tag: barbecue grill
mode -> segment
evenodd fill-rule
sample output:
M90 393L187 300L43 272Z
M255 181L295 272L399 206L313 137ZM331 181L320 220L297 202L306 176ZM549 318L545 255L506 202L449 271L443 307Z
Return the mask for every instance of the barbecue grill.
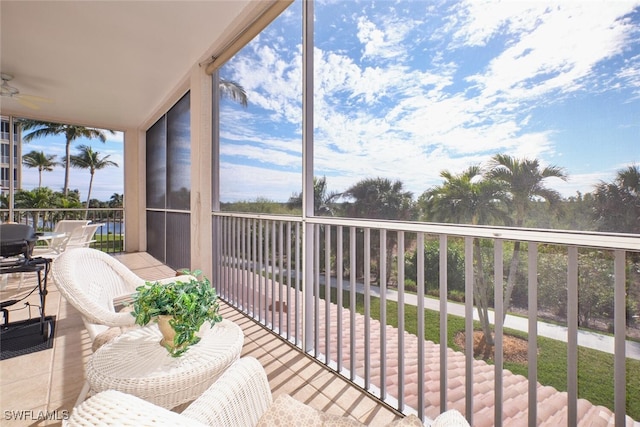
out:
M37 237L33 228L27 225L21 224L0 224L0 268L5 269L9 269L12 267L18 267L26 263L31 257L33 249L37 240Z
M12 299L0 302L0 308L4 318L4 325L7 325L9 321L9 311L7 308L21 301L30 295L37 288L40 298L40 307L39 307L42 330L44 329L47 278L50 266L51 259L38 257L34 258L32 254L37 238L35 231L32 227L24 224L0 224L0 274L22 273L29 272L37 272L38 282L34 289L21 299ZM44 277L42 273L44 269Z

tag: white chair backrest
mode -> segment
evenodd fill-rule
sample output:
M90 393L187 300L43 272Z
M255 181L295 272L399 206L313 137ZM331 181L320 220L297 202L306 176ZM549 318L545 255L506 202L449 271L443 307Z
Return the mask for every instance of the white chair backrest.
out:
M48 247L56 252L60 252L64 250L69 238L74 232L74 230L78 230L87 225L91 221L87 220L61 220L56 223L54 228L54 232L65 233L63 236L53 238L49 243L48 241Z
M92 339L110 326L115 326L124 320L133 325L135 319L128 313L116 313L113 304L113 298L135 292L136 287L143 285L145 281L139 277L120 262L113 257L103 252L88 248L69 248L53 261L52 272L54 280L59 291L82 315L85 325Z
M55 232L59 232L70 233L75 229L89 224L90 220L61 220L56 223L54 230Z
M69 237L68 241L66 242L65 249L69 248L84 247L88 247L93 240L92 240L98 228L104 224L98 223L94 224L88 224L74 230Z

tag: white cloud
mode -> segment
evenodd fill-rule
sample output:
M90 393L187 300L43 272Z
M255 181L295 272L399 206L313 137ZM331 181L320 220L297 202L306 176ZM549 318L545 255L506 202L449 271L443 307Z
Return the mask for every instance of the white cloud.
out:
M633 57L625 60L623 67L620 69L617 75L618 78L624 81L626 87L632 88L633 98L631 99L638 99L640 96L640 54Z
M357 21L357 36L363 46L363 58L380 59L384 60L393 59L401 59L407 55L407 53L403 45L406 40L408 34L419 22L409 19L400 19L389 13L381 15L381 25L379 26L364 16L360 16Z
M489 63L486 72L469 77L470 81L477 83L482 92L482 96L490 99L496 97L526 101L555 92L566 93L582 88L598 63L622 52L626 45L630 34L629 21L618 18L632 10L632 2L609 2L605 8L600 2L577 1L559 2L506 2L497 7L489 7L473 1L468 8L470 22L458 32L458 36L471 45L478 44L479 40L486 41L500 32L509 33L510 41L504 51Z
M430 186L441 182L439 172L445 168L456 173L499 152L522 158L537 158L542 162L565 153L557 147L569 130L541 122L535 110L564 101L564 97L595 90L594 83L605 85L600 91L623 86L638 91L640 54L629 58L615 71L602 66L604 61L622 56L637 32L623 17L640 3L624 2L601 3L580 1L550 2L468 2L446 10L417 2L423 12L403 15L405 3L366 3L367 7L355 6L353 14L344 14L331 25L345 25L340 34L344 36L349 25L353 30L348 48L332 35L314 47L314 158L316 175L326 175L331 188L340 192L360 179L377 175L400 180L417 195ZM282 49L280 38L274 43L266 38L231 63L229 68L249 91L250 104L269 113L268 124L252 108L234 117L233 124L223 121L224 139L243 143L225 150L226 154L283 168L300 160L301 86L300 50ZM282 140L269 135L284 123L296 129ZM579 175L574 184L590 192L589 176ZM445 10L456 12L448 16L437 16Z
M474 1L462 1L456 8L458 13L448 16L449 24L447 30L453 31L453 38L457 45L480 46L485 46L490 39L497 33L505 31L515 33L531 31L537 26L538 16L550 4L541 2L508 1L500 2L492 0Z
M108 142L123 144L124 138L124 133L121 131L114 131L114 134L106 133L107 141Z
M287 167L296 170L300 170L301 166L301 157L298 155L294 155L264 147L258 147L254 146L225 144L221 148L221 156L241 156L247 159L259 161L261 163Z
M226 202L237 201L254 200L258 197L263 197L272 200L285 201L295 192L301 192L301 177L299 172L290 172L276 171L272 169L227 163L221 163L220 168L220 175L221 201Z
M548 185L553 184L553 188L557 191L564 197L568 197L575 196L577 192L584 194L593 191L595 185L602 181L608 181L614 177L616 173L597 171L597 172L577 174L570 174L568 181L556 180L552 183L549 181Z
M224 69L231 72L230 79L240 81L246 92L251 105L271 112L272 120L280 120L284 119L291 123L299 123L301 119L301 86L302 66L299 52L291 53L291 59L287 59L282 55L290 53L286 51L282 52L276 51L272 46L251 44L255 50L250 59L246 57L238 57L230 63L230 67Z

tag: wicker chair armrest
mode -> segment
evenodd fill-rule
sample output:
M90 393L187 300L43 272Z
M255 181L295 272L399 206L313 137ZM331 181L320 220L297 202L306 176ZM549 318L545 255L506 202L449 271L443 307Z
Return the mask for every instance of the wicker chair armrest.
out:
M123 312L113 312L105 310L102 310L98 312L93 312L98 315L87 314L83 314L83 317L91 323L112 327L126 327L135 325L135 317L129 311Z
M184 410L182 415L204 424L210 425L234 427L252 427L256 425L259 419L272 403L272 397L266 373L258 360L252 357L244 357L237 361L223 373L219 379L213 384L197 399Z
M90 427L125 426L183 426L202 427L202 424L184 416L158 406L134 396L113 390L107 390L89 398L73 409L69 419L63 420L62 425L71 427L80 426Z

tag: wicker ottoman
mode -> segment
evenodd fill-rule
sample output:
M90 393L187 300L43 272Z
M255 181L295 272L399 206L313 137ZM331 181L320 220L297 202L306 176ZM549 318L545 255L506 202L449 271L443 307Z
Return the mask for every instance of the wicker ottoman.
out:
M206 323L200 331L202 339L198 344L191 346L187 352L180 357L174 358L159 343L162 337L156 324L126 332L114 340L98 349L91 357L87 365L87 381L91 392L96 393L111 389L134 395L162 407L169 409L194 400L199 396L231 365L240 357L244 339L241 327L228 320L223 320L210 328Z

